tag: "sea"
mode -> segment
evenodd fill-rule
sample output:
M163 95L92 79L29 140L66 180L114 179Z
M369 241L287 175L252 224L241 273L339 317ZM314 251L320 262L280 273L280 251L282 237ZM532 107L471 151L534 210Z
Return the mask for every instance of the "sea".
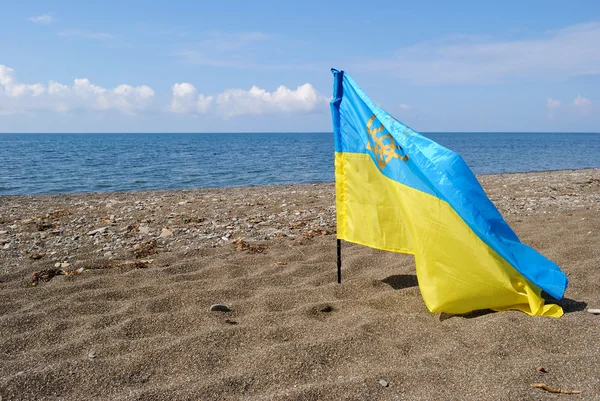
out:
M0 134L0 195L18 195L121 191L156 190L330 182L334 182L334 146L332 133L231 133L203 134ZM427 137L460 154L475 174L486 174L568 169L600 168L600 133L495 133L458 132L454 133L423 133Z

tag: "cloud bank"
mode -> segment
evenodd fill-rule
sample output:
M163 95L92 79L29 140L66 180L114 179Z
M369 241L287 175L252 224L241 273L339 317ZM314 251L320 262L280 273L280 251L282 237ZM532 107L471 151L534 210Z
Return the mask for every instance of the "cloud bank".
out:
M172 99L168 110L174 113L214 114L225 117L232 117L246 115L256 115L278 113L309 113L313 112L329 101L327 98L319 94L311 84L307 83L298 87L294 90L290 89L283 85L271 92L253 85L249 90L239 89L228 89L216 95L197 94L196 88L191 83L178 83L172 86Z
M88 111L93 112L113 111L133 115L155 109L177 114L214 115L224 118L240 116L281 113L290 114L308 114L325 107L329 99L319 93L311 84L307 83L292 89L282 85L271 92L253 85L249 90L239 89L229 89L214 95L206 95L198 92L193 84L185 82L174 84L171 89L172 94L166 106L156 105L155 90L146 85L134 86L127 84L122 84L112 88L105 88L95 84L86 78L77 78L69 85L53 81L46 84L38 83L30 84L18 82L14 69L0 64L0 115L12 114L36 111L45 111L63 113Z
M76 78L71 86L52 81L46 85L41 83L27 84L18 82L14 70L0 64L0 114L12 114L33 111L51 111L63 113L73 111L104 111L113 110L127 114L135 114L148 108L155 94L154 90L147 85L135 86L123 84L111 89L105 88L91 83L89 79L83 78Z

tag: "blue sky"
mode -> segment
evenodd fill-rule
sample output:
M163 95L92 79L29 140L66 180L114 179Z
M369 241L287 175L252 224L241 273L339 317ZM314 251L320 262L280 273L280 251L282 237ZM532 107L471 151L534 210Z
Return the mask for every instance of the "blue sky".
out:
M378 105L418 131L557 131L600 132L600 1L514 1L436 1L341 1L110 1L45 1L3 3L0 14L0 132L212 132L331 131L329 104L332 82L329 67L347 70Z

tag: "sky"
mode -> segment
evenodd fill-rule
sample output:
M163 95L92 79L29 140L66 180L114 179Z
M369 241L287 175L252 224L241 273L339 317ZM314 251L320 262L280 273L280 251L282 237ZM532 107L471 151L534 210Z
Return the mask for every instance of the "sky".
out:
M596 1L383 1L158 1L68 1L4 1L0 6L0 133L41 132L331 132L330 102L332 91L332 67L349 73L375 102L399 120L420 132L600 132L600 3Z

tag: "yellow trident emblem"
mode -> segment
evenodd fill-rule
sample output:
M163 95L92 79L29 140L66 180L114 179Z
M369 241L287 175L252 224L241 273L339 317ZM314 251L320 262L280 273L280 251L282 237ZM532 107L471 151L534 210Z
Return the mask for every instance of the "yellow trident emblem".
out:
M372 130L372 125L376 117L373 113L367 123L366 128L370 137L366 147L369 150L373 151L378 165L381 170L394 158L400 159L406 162L409 158L408 155L401 155L395 152L398 150L403 151L402 147L396 144L394 139L390 133L377 138L377 134L385 130L383 124ZM389 139L389 143L384 143L385 139ZM373 141L374 147L372 144Z

